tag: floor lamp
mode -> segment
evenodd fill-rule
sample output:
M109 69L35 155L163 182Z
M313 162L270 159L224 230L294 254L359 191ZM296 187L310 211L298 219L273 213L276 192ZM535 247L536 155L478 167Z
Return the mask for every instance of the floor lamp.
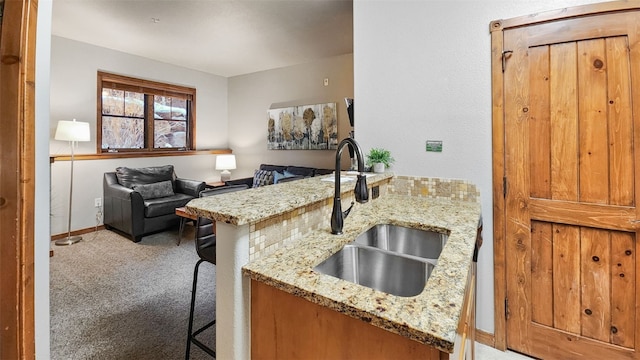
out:
M68 221L68 230L67 237L55 241L55 245L71 245L81 240L82 236L71 236L71 223L72 205L73 183L74 155L74 147L78 141L90 141L90 130L89 123L85 122L77 122L74 118L73 121L62 120L58 121L57 127L55 135L55 140L68 141L71 149L70 177L69 198Z

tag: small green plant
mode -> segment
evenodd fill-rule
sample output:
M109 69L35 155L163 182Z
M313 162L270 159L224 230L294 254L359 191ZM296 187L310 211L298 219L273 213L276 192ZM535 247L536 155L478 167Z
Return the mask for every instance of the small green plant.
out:
M379 148L372 148L366 156L366 162L369 167L376 163L383 163L388 169L395 160L391 155L390 151L385 149Z

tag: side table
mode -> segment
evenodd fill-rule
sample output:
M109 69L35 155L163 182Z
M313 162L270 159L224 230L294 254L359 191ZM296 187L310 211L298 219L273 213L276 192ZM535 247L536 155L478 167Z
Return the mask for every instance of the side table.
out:
M185 224L188 219L196 221L197 217L186 212L186 208L184 207L180 207L175 209L175 214L180 217L179 234L178 232L177 246L179 246L182 238L182 234L184 229Z
M225 182L219 181L217 182L206 182L206 187L209 188L215 188L225 186Z

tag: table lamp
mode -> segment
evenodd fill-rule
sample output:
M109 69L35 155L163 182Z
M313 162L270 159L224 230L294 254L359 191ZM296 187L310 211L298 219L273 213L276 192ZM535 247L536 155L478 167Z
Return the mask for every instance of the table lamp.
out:
M235 155L231 154L224 155L218 155L216 158L216 163L215 170L222 170L221 175L221 181L224 182L230 180L230 176L231 174L229 170L233 170L236 169L236 160Z

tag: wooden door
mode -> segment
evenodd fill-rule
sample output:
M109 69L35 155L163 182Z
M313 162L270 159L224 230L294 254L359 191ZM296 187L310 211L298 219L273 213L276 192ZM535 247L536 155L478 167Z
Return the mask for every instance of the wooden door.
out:
M504 68L504 149L505 217L506 341L509 348L543 359L640 359L637 352L640 341L640 323L636 304L640 298L638 250L638 194L640 175L640 30L640 11L632 10L564 19L508 29L503 32Z

